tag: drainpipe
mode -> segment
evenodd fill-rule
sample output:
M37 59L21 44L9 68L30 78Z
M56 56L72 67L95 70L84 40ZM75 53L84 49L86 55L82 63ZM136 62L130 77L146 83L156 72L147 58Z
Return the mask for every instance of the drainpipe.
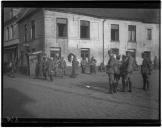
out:
M105 57L104 52L104 46L105 48L104 41L104 24L106 20L105 18L103 21L103 65L104 63L104 55Z

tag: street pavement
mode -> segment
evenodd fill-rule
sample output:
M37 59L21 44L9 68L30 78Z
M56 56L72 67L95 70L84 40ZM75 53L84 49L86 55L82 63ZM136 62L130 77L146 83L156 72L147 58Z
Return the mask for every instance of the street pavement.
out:
M26 76L17 73L15 78L11 78L3 74L3 117L11 116L25 118L52 118L83 119L81 118L88 119L159 119L159 71L155 70L150 77L150 90L146 91L142 90L142 75L138 72L134 72L133 83L133 92L121 92L121 80L118 89L118 93L112 95L108 93L109 86L108 83L108 77L104 72L91 75L89 74L80 74L75 78L71 78L68 76L63 77L65 78L56 77L52 83L50 80L43 80L30 78Z

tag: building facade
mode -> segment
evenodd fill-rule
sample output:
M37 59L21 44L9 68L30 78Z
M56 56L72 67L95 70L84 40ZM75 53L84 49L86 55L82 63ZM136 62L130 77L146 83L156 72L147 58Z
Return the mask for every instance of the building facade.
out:
M19 36L21 47L20 49L24 66L28 63L25 60L25 53L30 52L30 53L40 51L44 53L49 57L53 57L57 54L64 57L67 61L67 57L70 53L74 53L78 59L85 57L88 59L93 56L96 58L98 66L101 62L107 63L108 59L108 50L113 49L117 54L124 55L127 50L132 50L136 59L139 64L141 63L141 55L143 52L147 52L153 61L155 56L159 57L159 24L151 23L145 23L138 21L120 20L104 18L99 18L82 14L70 13L64 12L48 9L32 9L25 15L19 20Z
M8 63L10 61L15 61L16 65L18 63L19 53L19 39L18 26L17 22L18 18L17 16L20 10L19 8L17 9L10 8L6 8L6 14L4 15L9 16L4 18L4 33L3 40L4 38L3 45L3 61L4 63Z

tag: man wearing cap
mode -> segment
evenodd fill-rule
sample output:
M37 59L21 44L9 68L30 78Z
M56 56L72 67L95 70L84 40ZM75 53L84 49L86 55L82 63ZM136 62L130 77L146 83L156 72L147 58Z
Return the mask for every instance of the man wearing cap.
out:
M143 61L141 67L141 71L143 79L143 88L144 90L149 89L149 77L151 74L151 61L147 56L146 54L143 54Z
M135 62L135 61L131 54L131 51L127 51L126 54L127 60L126 58L127 64L127 68L126 72L127 70L126 80L126 84L128 88L128 91L131 92L132 92L132 74L134 70L133 66Z
M115 92L114 81L114 69L115 59L113 53L113 52L114 51L110 50L109 49L108 54L110 58L106 67L107 67L106 70L107 75L108 73L109 80L109 84L110 86L109 91L111 94Z

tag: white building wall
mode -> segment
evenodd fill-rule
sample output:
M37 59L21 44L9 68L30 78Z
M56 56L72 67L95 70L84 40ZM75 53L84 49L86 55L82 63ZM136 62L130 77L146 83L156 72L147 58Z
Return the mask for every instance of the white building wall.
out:
M148 24L140 22L131 21L117 20L106 20L104 27L105 36L104 40L105 44L104 54L105 52L105 64L107 63L108 59L108 50L112 48L118 48L119 50L119 54L121 55L125 55L126 51L129 49L136 49L136 59L138 63L141 63L141 56L142 52L147 51L151 51L151 58L153 62L154 56L159 56L159 48L158 50L159 44L159 25L155 24ZM112 42L111 39L111 24L118 24L119 26L119 41L117 42ZM129 42L128 39L128 25L135 25L136 27L136 42ZM148 28L152 29L152 40L147 40L147 29L150 29Z
M75 53L80 60L81 56L80 58L80 52L81 48L90 48L90 57L93 56L97 59L97 65L99 65L102 61L103 63L103 40L104 42L104 63L106 64L108 61L108 50L111 48L118 48L119 50L120 55L125 55L126 51L129 49L136 49L136 59L139 64L141 63L141 56L142 52L147 51L151 51L151 59L153 60L155 56L159 56L159 25L155 24L148 24L140 22L135 21L117 20L107 19L104 23L104 41L103 38L103 19L96 18L87 16L68 13L49 11L50 10L45 10L44 14L45 22L45 50L48 56L50 55L50 47L61 47L61 51L62 57L63 55L66 60L69 53ZM68 38L66 39L61 39L56 37L56 18L67 18L68 20ZM90 21L90 38L91 39L87 40L80 39L80 20L83 20ZM112 42L111 39L111 24L118 24L119 26L119 41L117 42ZM128 25L135 25L136 27L136 42L134 43L128 41ZM148 27L152 29L152 40L148 41L147 38L147 31Z
M102 28L102 19L99 19L87 16L72 14L59 12L49 11L46 10L45 13L45 36L46 52L49 57L50 53L50 47L61 47L62 55L66 60L69 53L73 53L76 54L78 59L81 59L81 48L90 48L90 57L94 56L95 57L97 61L97 65L99 65L103 60L103 44L102 33L101 35L103 29ZM61 39L56 37L56 18L67 18L68 20L68 38L66 39ZM83 20L90 21L90 39L80 39L80 20Z

